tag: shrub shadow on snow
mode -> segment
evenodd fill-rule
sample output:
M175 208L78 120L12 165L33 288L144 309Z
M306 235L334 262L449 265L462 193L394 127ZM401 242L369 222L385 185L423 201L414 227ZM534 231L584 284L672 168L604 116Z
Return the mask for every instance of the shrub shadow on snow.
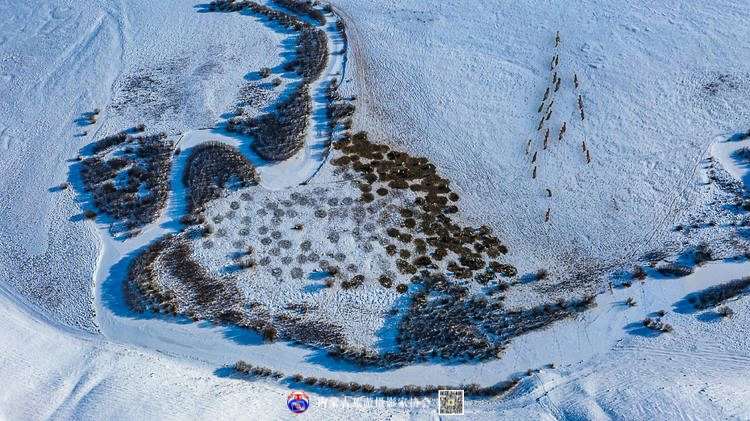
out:
M519 277L519 283L524 284L535 282L539 280L538 274L534 273L529 273L523 275Z
M251 330L230 325L221 325L223 338L230 340L239 345L250 346L260 346L266 344L260 334ZM205 327L214 327L218 325L210 322L205 322Z
M370 366L364 366L339 359L335 359L329 355L327 350L320 349L305 345L289 344L291 346L297 346L314 351L305 358L305 362L320 366L332 372L348 372L352 373L371 372L386 372L392 370L386 367Z
M750 189L750 145L741 148L733 152L731 156L737 166L745 171L741 179L742 182L746 190Z
M643 322L633 322L624 326L624 328L628 334L636 336L649 337L655 337L660 336L661 332L650 329L644 326Z
M266 344L260 334L248 329L239 327L229 324L220 324L205 320L196 321L184 316L175 316L163 314L155 314L151 312L138 313L131 310L127 307L123 289L124 281L127 275L130 262L133 258L152 244L148 243L133 251L111 266L109 273L101 286L102 291L101 295L103 305L109 309L115 316L138 320L150 320L157 319L182 325L193 324L202 329L213 329L220 328L221 335L226 339L230 340L239 345L250 346L257 346Z
M308 274L308 279L316 281L321 281L326 279L332 276L328 273L330 272L320 271L313 271Z
M750 136L750 131L746 132L742 132L736 133L731 136L726 140L732 142L742 141L748 139Z
M313 294L318 293L326 288L326 286L322 284L310 284L302 288L302 292L306 294Z
M697 294L693 293L690 293L672 305L673 312L680 314L693 314L698 312L694 305L689 301Z
M717 322L722 319L721 315L714 311L707 311L702 313L697 316L696 317L697 320L708 323L713 323Z
M128 268L131 260L152 244L148 243L137 249L132 251L110 267L109 271L101 285L101 299L104 306L117 316L138 319L151 319L153 317L147 313L140 314L132 311L127 307L123 288L123 284L128 272Z

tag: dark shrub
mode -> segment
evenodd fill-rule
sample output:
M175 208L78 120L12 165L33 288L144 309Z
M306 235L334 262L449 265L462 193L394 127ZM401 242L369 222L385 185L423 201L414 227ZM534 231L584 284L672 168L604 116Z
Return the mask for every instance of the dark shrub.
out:
M225 188L238 189L256 184L255 168L245 156L231 146L216 142L207 142L194 147L186 163L183 175L183 183L188 191L188 208L191 213L203 207L210 200L220 195Z
M383 275L378 278L380 284L385 288L391 288L393 284L393 280L389 277L385 275Z
M733 316L734 312L732 309L726 306L722 306L718 308L717 307L716 313L723 317L729 317Z
M269 341L275 341L278 337L278 332L276 328L272 325L268 324L263 327L263 328L261 332L264 340Z
M665 264L657 267L657 271L664 276L682 277L687 276L693 273L693 269L689 267L673 264Z
M361 275L356 275L350 279L348 280L344 280L341 284L342 289L347 290L352 288L356 288L360 286L364 283L365 279L364 275L359 274Z
M730 299L750 292L750 277L746 277L741 279L735 280L708 288L700 292L693 294L688 297L688 301L692 303L695 308L700 309L705 309L714 307Z
M321 25L325 25L327 21L324 14L319 10L314 8L311 3L303 1L291 0L273 0L274 3L293 12L303 16L307 16Z

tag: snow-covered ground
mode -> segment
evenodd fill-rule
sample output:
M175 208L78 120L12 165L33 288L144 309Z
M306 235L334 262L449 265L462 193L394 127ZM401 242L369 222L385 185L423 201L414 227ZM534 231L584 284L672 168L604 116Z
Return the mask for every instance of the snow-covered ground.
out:
M254 83L257 68L278 68L288 52L290 35L273 31L259 19L235 13L201 13L195 2L45 0L33 3L0 1L0 286L0 418L17 419L288 418L286 384L225 378L220 368L240 359L276 370L380 385L494 383L524 371L555 363L528 378L506 399L468 402L468 419L750 419L750 345L750 302L747 296L728 304L736 314L728 319L686 309L685 295L750 273L748 260L710 262L686 278L674 279L653 276L628 288L607 290L597 298L598 307L573 319L516 339L502 359L470 365L421 364L388 371L364 371L340 364L320 352L284 343L267 344L245 331L166 318L139 318L128 312L118 297L128 255L164 234L177 231L184 206L180 180L185 154L176 157L170 204L159 220L131 241L109 238L107 229L80 216L79 195L56 186L69 179L69 160L91 141L143 122L150 131L166 131L185 150L205 140L226 141L250 156L248 145L221 130L200 130L220 125L240 102L239 93ZM745 41L750 8L745 2L694 2L676 7L648 2L550 2L335 0L334 5L347 22L348 55L331 54L325 76L311 87L315 103L305 148L290 161L272 166L257 159L264 197L279 197L323 167L322 177L311 181L310 190L331 181L321 150L324 82L344 71L342 93L358 95L354 127L369 131L374 138L430 158L461 194L462 217L474 225L490 224L510 248L510 257L523 273L547 266L555 279L575 271L589 274L630 265L667 241L684 247L696 239L673 232L672 226L701 213L720 218L718 229L699 235L702 240L736 239L737 248L748 242L731 223L742 217L710 208L716 197L703 165L708 155L736 181L748 180L748 170L731 153L748 142L723 142L732 134L750 128L750 48ZM436 418L436 408L345 410L317 406L322 396L311 392L313 406L307 415L328 419ZM559 52L562 85L549 126L553 127L552 147L542 150L536 109L550 80L549 60ZM674 332L653 336L639 322L663 309ZM532 180L528 138L540 154L537 178ZM102 108L95 126L77 123L83 112ZM338 51L345 45L329 21L329 50ZM272 103L276 93L269 91L248 111L255 114ZM539 293L531 284L510 300L530 301ZM362 337L371 341L378 322L367 319ZM585 100L586 120L578 119L577 94ZM215 203L214 211L226 213L232 197ZM564 120L569 126L563 142L555 131ZM585 140L593 160L587 165L580 146ZM206 253L201 257L219 267L221 260ZM563 43L555 49L554 35L559 29ZM547 208L553 211L550 225L543 222ZM574 72L582 87L571 86Z
M743 42L750 11L747 1L691 1L675 5L645 1L559 1L453 0L437 2L336 0L336 4L350 23L352 89L359 94L354 126L370 132L378 140L392 141L414 154L428 156L453 183L462 200L459 205L471 220L491 225L510 248L510 256L522 273L546 267L557 277L619 265L661 246L662 232L679 221L680 213L704 200L694 189L695 169L715 136L748 129L750 114L749 44ZM524 154L529 138L539 151L544 130L537 133L538 109L546 87L551 86L550 59L559 53L558 75L563 79L551 121L553 142L549 150L539 152L537 180L532 179L531 155ZM582 95L586 113L584 122L578 118L577 94ZM564 142L557 142L557 131L564 120L569 125ZM584 140L591 151L592 163L587 165L581 146ZM551 224L544 224L546 209L551 208ZM555 48L555 32L560 31L561 47ZM573 87L574 73L580 78L580 88Z

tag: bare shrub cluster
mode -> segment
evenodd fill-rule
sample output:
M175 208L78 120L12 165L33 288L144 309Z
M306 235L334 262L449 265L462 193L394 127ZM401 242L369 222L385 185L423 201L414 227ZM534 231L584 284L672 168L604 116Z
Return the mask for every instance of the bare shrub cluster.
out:
M133 137L122 133L99 140L93 144L91 150L94 155L82 160L80 173L85 191L92 193L94 205L102 212L122 223L126 230L131 230L145 225L154 221L167 202L169 187L169 175L172 163L172 155L173 143L166 139L166 134L162 133L156 135ZM116 154L107 155L114 147L119 147Z
M314 8L310 2L293 0L273 0L274 3L293 12L310 18L322 25L326 24L327 20L323 12Z
M568 318L595 306L594 296L586 296L580 299L558 300L553 304L547 304L528 309L505 309L502 297L469 296L469 291L466 287L457 285L444 276L438 274L424 277L418 282L422 288L411 296L411 304L407 314L399 321L396 339L398 350L381 353L341 346L329 350L329 355L363 366L399 367L411 363L437 359L468 362L497 358L514 338L531 331L546 328L556 321Z
M658 319L652 319L647 317L643 322L644 327L648 328L648 329L660 332L669 333L673 331L672 325L665 323Z
M309 84L321 76L325 69L329 53L326 32L296 17L251 1L229 1L210 2L209 10L237 11L248 9L298 33L296 44L296 56L284 64L285 71L293 71L303 77L303 82L282 100L278 102L274 111L256 118L244 118L237 117L231 120L228 129L235 130L256 137L252 147L260 156L267 160L282 160L290 158L302 148L304 141L304 135L312 108L312 100L309 93ZM311 10L313 14L319 13L325 19L321 12L306 3L288 0L277 0L277 3L292 10Z
M201 210L207 202L222 195L225 188L240 188L257 184L255 168L249 160L232 146L216 142L206 142L194 147L188 157L183 175L183 183L187 189L187 203L189 212L194 213Z
M233 369L237 372L244 375L253 375L259 377L272 377L278 379L285 377L283 373L279 371L274 371L266 367L262 367L254 366L241 360L234 363Z
M232 323L242 326L243 318L241 313L235 309L239 306L239 291L233 283L211 278L200 265L191 258L192 249L189 242L173 236L168 235L149 246L131 260L124 289L127 304L133 311L142 312L150 310L156 313L162 312L186 315L195 319L203 319L226 323ZM159 267L168 271L175 281L168 287L160 281L158 274Z
M452 215L458 212L457 202L460 198L450 187L450 181L437 174L436 167L425 158L411 156L406 153L392 150L387 146L369 141L366 133L361 132L352 136L347 134L332 146L343 154L331 161L333 165L348 167L361 174L363 180L360 187L362 194L360 200L366 203L375 200L371 190L377 190L379 195L387 195L390 190L409 190L418 194L412 208L405 207L400 210L404 226L388 228L387 235L401 242L413 244L421 253L409 260L403 257L398 261L398 268L404 274L414 274L420 270L435 268L453 252L457 260L447 261L447 268L457 279L475 279L481 283L487 283L496 276L512 277L517 275L517 270L510 265L493 260L508 252L508 248L494 235L489 227L484 226L476 228L462 226L452 220ZM393 256L397 251L397 247L386 244L386 252Z
M545 304L527 310L513 309L505 309L502 299L480 296L468 296L468 291L463 287L452 285L428 300L427 294L420 297L420 293L414 294L409 313L401 320L396 340L399 346L400 357L407 361L423 361L431 358L456 359L465 361L482 360L498 357L514 338L534 330L543 329L558 321L572 316L596 305L593 296L570 300L559 300L553 304Z
M424 386L414 385L406 385L399 387L394 387L384 386L376 387L370 384L362 384L355 382L348 382L324 378L308 377L304 377L300 373L290 377L290 380L299 383L304 383L308 386L316 386L323 389L333 390L342 393L371 394L377 394L390 397L417 397L437 395L439 390L452 390L459 389L464 390L466 396L477 397L496 397L504 394L511 390L520 382L520 378L516 377L507 381L501 382L491 386L483 387L477 384L459 385L428 385Z
M311 100L307 85L298 85L289 95L276 103L274 111L254 118L241 121L241 126L236 130L254 137L252 148L258 155L267 160L282 160L287 159L299 151L304 145L305 132L312 109Z
M673 264L665 264L657 267L657 271L664 276L682 277L687 276L693 273L695 271L690 267L681 265Z
M294 71L303 77L306 84L316 80L323 72L326 66L328 56L327 37L324 31L305 23L299 33L296 44L296 54L295 58L284 65L285 71Z
M743 294L750 293L750 276L735 280L729 282L714 286L689 296L688 301L697 309L703 310L715 307L723 303L728 300Z

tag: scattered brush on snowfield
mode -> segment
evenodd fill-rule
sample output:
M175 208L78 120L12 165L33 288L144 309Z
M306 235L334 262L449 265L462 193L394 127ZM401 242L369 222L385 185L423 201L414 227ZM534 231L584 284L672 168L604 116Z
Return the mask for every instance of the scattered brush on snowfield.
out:
M93 155L82 161L80 173L85 191L92 194L94 205L102 212L113 218L119 226L113 226L114 231L131 231L155 221L161 210L165 207L168 196L173 144L163 133L157 135L132 137L124 133L106 137L94 143L91 148Z
M363 132L333 143L337 157L331 161L350 178L361 177L344 188L304 187L282 192L266 192L250 201L250 191L231 192L226 201L213 201L203 209L204 204L221 192L230 179L244 184L252 180L253 169L233 148L220 144L206 144L193 148L186 167L184 180L190 195L191 210L201 212L189 221L202 223L154 244L133 260L125 293L132 309L161 311L255 330L267 340L289 340L327 349L331 356L365 366L396 367L430 359L461 362L476 361L499 357L513 338L578 314L595 305L593 297L564 300L524 309L506 309L503 296L512 283L496 280L519 276L515 267L497 260L509 251L487 226L467 227L453 221L459 197L427 158L418 158L369 141ZM329 317L342 309L325 307L331 296L345 295L353 304L375 292L385 295L384 308L372 312L377 318L398 316L390 306L399 299L412 302L401 318L394 321L396 348L381 351L351 333L353 326ZM283 295L269 307L252 305L254 292L239 289L240 279L253 279L254 288L308 288L317 281L321 298L311 294L309 303L287 303ZM230 270L235 275L215 279L193 259L221 260L229 246L237 251L238 256L219 270ZM361 246L357 259L377 260L379 273L366 272L337 249L341 241L353 241ZM316 244L306 235L327 231L326 241ZM250 232L258 232L260 241L247 244ZM382 188L387 191L376 198L367 196ZM307 279L306 273L315 274L315 280ZM544 279L553 277L542 270Z
M349 102L344 102L338 91L338 82L335 78L331 80L326 88L326 97L328 102L326 111L329 121L327 131L329 146L334 140L334 132L340 125L346 130L350 130L352 126L352 117L355 111L356 107ZM380 196L385 196L388 192L386 188L382 188L377 191ZM328 147L326 154L331 150Z
M320 346L330 346L345 343L338 327L321 322L310 325L306 319L287 314L270 315L264 310L244 305L241 300L242 295L235 281L230 278L217 279L211 276L192 257L191 243L182 236L168 235L150 245L131 260L124 288L124 294L128 308L138 313L150 312L185 316L195 320L205 320L220 324L230 324L257 332L267 341L282 339Z
M195 319L205 319L240 324L243 320L239 308L239 295L236 285L213 278L197 263L191 257L192 250L189 243L171 235L154 243L133 259L129 267L127 280L125 284L125 297L131 309L138 312L143 312L149 309L156 313L162 312L185 315ZM167 277L170 281L164 281L163 277Z
M303 1L289 0L273 0L273 3L300 15L306 16L312 19L322 25L326 24L327 21L323 12L313 7L311 3Z
M195 146L191 151L186 163L182 181L187 189L187 196L188 212L193 213L199 212L207 202L221 196L225 188L235 189L242 187L246 187L257 184L255 168L247 158L233 147L225 144L214 142L208 142Z
M518 272L513 266L492 260L508 252L508 248L485 226L475 228L462 226L453 222L450 215L459 212L455 204L460 198L450 187L450 181L438 175L435 166L425 158L415 158L406 153L391 150L387 145L370 143L366 133L362 132L352 136L347 134L332 146L343 155L333 159L331 164L359 172L364 180L360 185L362 203L370 203L375 198L370 191L383 189L383 197L393 190L407 190L417 194L413 209L405 207L399 211L404 221L402 226L389 228L386 234L402 243L414 244L420 251L421 256L416 256L410 262L403 257L397 260L397 267L402 274L415 274L418 270L439 267L450 252L456 256L458 261L448 261L447 267L457 278L468 279L474 278L481 283L486 283L497 276L514 277ZM394 244L384 247L389 255L395 255L398 249Z
M519 384L524 375L516 376L506 381L500 382L494 385L483 387L477 384L459 385L428 385L424 386L408 385L397 387L384 386L376 387L370 384L362 384L355 382L349 382L325 378L311 377L305 377L299 373L287 378L290 383L302 383L306 386L315 386L316 388L336 391L340 393L364 395L374 394L391 397L417 397L437 395L439 390L464 390L466 395L472 397L497 397L507 393ZM266 377L272 376L280 379L279 373L266 368L255 367L243 361L238 361L233 367L236 372L246 375L251 375ZM532 375L540 370L527 370L526 375Z
M296 17L257 3L248 1L220 1L209 3L209 10L233 11L250 10L298 33L294 58L284 64L284 71L293 71L303 77L303 81L276 106L273 112L254 118L233 118L228 126L229 131L236 131L256 137L252 147L263 159L274 161L289 159L303 147L305 130L312 110L312 100L309 93L309 85L321 76L326 66L329 53L326 32ZM320 17L325 23L325 18L321 12L306 3L288 0L276 0L277 4L303 14ZM277 85L282 84L279 78Z
M273 161L288 159L300 150L304 144L305 132L312 107L307 85L299 85L287 96L276 104L274 112L268 113L249 120L244 120L236 130L254 137L252 145L253 150L264 159Z
M660 332L669 333L673 331L673 329L671 325L664 323L657 319L645 318L642 324L647 328L651 330Z
M750 276L735 280L709 288L689 296L688 300L695 308L700 310L712 308L717 306L732 298L742 295L750 293Z
M657 267L657 271L664 276L681 277L688 276L694 272L693 268L686 266L674 264L665 264Z
M467 288L455 284L442 275L434 275L422 279L419 283L424 290L412 295L409 312L400 321L396 338L399 350L380 354L344 347L337 347L329 351L329 355L363 366L399 367L411 363L435 359L465 362L497 358L511 342L513 338L534 330L546 328L556 321L571 317L596 305L594 297L590 296L572 300L559 300L554 304L547 304L525 310L505 309L501 298L470 295Z

